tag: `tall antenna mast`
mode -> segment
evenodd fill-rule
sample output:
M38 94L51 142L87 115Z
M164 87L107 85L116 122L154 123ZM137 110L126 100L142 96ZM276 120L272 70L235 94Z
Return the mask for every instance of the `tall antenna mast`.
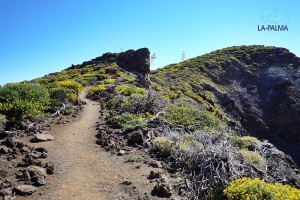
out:
M183 51L181 57L182 55L181 59L182 57L182 62L186 60L186 55L185 51Z
M150 58L150 66L153 70L154 66L154 62L156 58L156 54L154 53Z

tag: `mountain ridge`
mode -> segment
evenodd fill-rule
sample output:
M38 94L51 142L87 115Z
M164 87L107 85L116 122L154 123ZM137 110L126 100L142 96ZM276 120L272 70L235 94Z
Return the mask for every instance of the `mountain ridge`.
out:
M200 102L207 98L203 92L213 93L213 97L208 101L204 100L206 104L216 110L221 109L222 113L229 113L229 117L235 119L227 121L233 130L237 126L245 130L239 134L249 134L258 137L272 140L275 131L275 136L279 135L289 141L299 140L300 132L300 119L299 102L300 96L299 92L300 74L299 68L300 64L300 59L286 49L281 48L253 45L251 46L229 47L221 50L217 50L205 55L190 59L182 63L170 65L165 68L153 72L152 80L159 85L165 84L160 80L163 76L165 82L173 82L169 86L171 93L175 91L176 95L188 95ZM187 94L187 88L190 88L193 93L197 93L200 95ZM180 83L189 83L184 87L180 87ZM181 79L182 76L191 81L187 81ZM174 73L179 73L178 77L175 77ZM195 78L195 73L199 76ZM198 80L201 75L202 80ZM178 85L177 89L173 85ZM219 103L219 107L214 105Z
M300 59L286 49L259 45L235 46L222 49L156 70L150 70L149 50L145 48L117 53L106 53L96 58L28 82L9 84L0 88L0 93L9 96L8 100L0 97L0 110L6 115L7 124L1 123L6 130L12 128L12 132L1 131L0 154L5 154L0 159L10 159L17 164L18 160L13 159L22 149L13 151L9 148L24 148L14 138L25 140L36 134L49 129L51 120L58 124L70 123L65 121L63 116L75 117L85 105L77 98L83 87L88 97L101 107L99 115L93 119L101 118L101 123L95 123L95 142L113 155L124 156L133 163L141 161L145 164L161 170L152 171L145 183L155 180L147 189L153 190L136 196L154 199L167 198L169 199L178 195L184 199L204 199L209 196L214 199L225 199L229 197L228 191L236 182L230 180L242 181L251 189L253 183L264 184L274 187L271 191L257 191L269 195L280 189L281 185L274 185L274 183L286 184L288 190L292 191L288 185L300 188L300 170L296 163L300 161L299 149L300 87ZM37 179L30 180L20 187L16 186L28 169L22 168L22 174L15 178L13 168L8 168L13 180L10 186L6 186L5 191L37 185ZM40 165L48 170L48 164L44 166L35 158L27 163L30 152L41 150L27 146L31 150L24 153L22 166ZM127 195L132 193L137 184L129 182L123 183L132 185L123 191ZM20 119L16 122L14 109L19 107ZM38 89L43 96L35 98L34 89ZM40 110L31 110L37 102ZM53 162L49 171L53 174ZM4 126L12 125L17 122L18 126ZM296 189L294 195L300 195ZM31 138L30 143L37 139ZM15 104L16 94L18 100ZM89 100L89 105L94 104Z

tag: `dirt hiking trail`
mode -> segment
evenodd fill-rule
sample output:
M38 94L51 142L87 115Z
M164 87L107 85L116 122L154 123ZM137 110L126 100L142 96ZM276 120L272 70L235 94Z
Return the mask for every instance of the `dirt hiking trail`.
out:
M86 102L81 115L75 121L68 124L56 125L52 125L50 133L56 138L53 142L40 143L39 145L48 149L49 153L48 159L54 162L55 168L55 174L47 177L47 186L39 188L37 192L30 196L16 198L18 199L69 200L77 200L86 199L90 200L131 199L159 199L161 198L152 197L150 193L155 183L148 182L147 177L152 169L142 163L129 164L124 162L125 157L120 156L111 156L110 152L105 152L101 147L95 144L96 126L99 115L100 105L96 102L90 100L85 97L88 91L86 88L80 95L80 99Z

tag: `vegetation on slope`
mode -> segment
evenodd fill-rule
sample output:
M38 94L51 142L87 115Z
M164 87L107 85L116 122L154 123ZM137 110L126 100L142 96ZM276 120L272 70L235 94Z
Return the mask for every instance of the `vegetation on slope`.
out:
M232 77L225 71L242 71L254 76L256 71L264 67L265 63L271 61L285 69L295 69L294 61L287 65L281 60L273 56L269 56L270 52L283 52L273 47L253 46L243 46L223 49L154 71L150 74L152 89L147 89L140 84L139 74L126 71L114 61L90 61L44 77L36 79L27 85L43 88L48 99L38 111L50 111L54 113L64 106L78 103L78 94L83 87L90 86L89 98L102 102L102 108L107 110L106 116L107 128L99 130L97 143L110 150L116 149L121 150L126 146L150 148L150 155L164 162L167 170L185 177L186 182L178 183L179 193L184 196L191 198L200 199L207 197L214 199L225 198L233 199L239 196L241 192L233 188L234 183L230 183L230 180L244 177L259 178L271 183L276 183L279 179L283 183L300 187L300 178L296 171L297 167L294 162L278 151L269 143L255 138L239 135L246 133L237 117L229 113L220 102L220 98L225 96L229 92L234 92L241 89L239 84L231 82ZM250 179L240 179L251 182ZM8 85L0 88L4 90ZM258 190L264 193L263 189ZM39 103L35 99L34 103ZM32 116L38 113L34 112Z

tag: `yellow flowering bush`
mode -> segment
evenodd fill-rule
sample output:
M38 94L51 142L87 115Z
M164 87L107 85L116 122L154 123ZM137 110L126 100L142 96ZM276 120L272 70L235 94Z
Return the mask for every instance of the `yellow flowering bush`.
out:
M75 103L78 98L76 92L75 94L74 90L60 86L50 85L48 85L50 95L51 99L51 106L60 106L64 103L69 103L67 102Z
M12 83L4 86L0 88L0 112L6 116L9 121L19 121L29 117L33 117L42 111L47 109L50 101L50 97L47 89L45 86L34 83Z
M244 178L237 179L231 182L223 191L223 193L227 196L229 200L299 200L300 198L300 190L292 187L288 185L277 184L270 184L260 180L258 178L252 179L244 177Z
M115 79L109 78L111 79L104 79L104 83L106 84L110 84L115 82L116 79Z
M143 127L146 125L146 120L144 116L142 115L133 114L129 113L123 113L120 115L118 115L114 117L114 120L118 126L122 127L125 131L131 131L142 128Z
M82 89L82 85L79 83L75 81L71 80L65 80L63 81L58 81L54 83L56 84L54 85L63 87L73 90L76 94L80 94L79 93Z
M122 84L124 85L119 85L115 87L114 92L127 96L129 96L133 94L143 94L145 91L145 89L132 85L128 84Z
M101 84L99 85L93 86L90 91L90 93L91 95L98 94L107 88L106 87L106 86Z

